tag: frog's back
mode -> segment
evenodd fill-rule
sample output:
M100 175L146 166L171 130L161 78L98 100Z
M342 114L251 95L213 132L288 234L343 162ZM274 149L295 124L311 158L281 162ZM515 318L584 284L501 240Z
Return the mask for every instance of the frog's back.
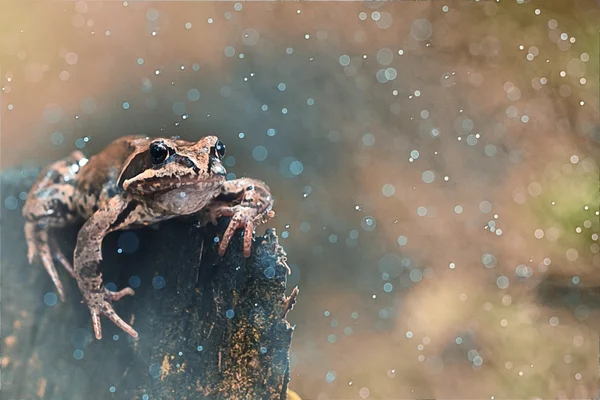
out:
M39 175L29 192L22 213L26 220L32 222L44 221L48 226L57 227L64 225L78 218L78 211L75 205L76 197L77 175L81 168L88 161L80 151L75 151L66 157L48 165L41 170Z
M141 143L147 141L146 136L136 135L130 135L119 138L112 142L105 148L101 152L90 157L88 162L79 172L76 177L77 183L77 191L80 198L79 212L85 217L88 218L99 208L103 206L109 199L121 193L122 189L118 188L117 181L120 173L127 159L137 148Z

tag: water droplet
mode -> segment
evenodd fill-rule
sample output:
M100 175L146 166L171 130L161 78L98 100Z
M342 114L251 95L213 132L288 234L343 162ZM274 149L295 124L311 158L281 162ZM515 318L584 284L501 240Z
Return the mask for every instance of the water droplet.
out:
M141 284L141 279L137 276L131 276L129 280L129 286L130 286L135 289L136 288L138 288Z
M506 289L509 285L509 279L505 276L501 276L499 277L498 277L496 282L497 286L501 289Z
M159 378L161 374L161 370L162 370L161 366L157 364L151 364L149 367L149 373L152 378Z
M391 184L384 184L382 188L382 192L384 196L389 197L393 196L395 193L395 189L393 185Z
M56 305L57 301L57 296L56 294L52 292L49 292L45 294L43 299L45 304L50 307Z
M165 279L161 276L155 276L152 280L152 286L156 289L161 289L165 287L166 283Z
M234 47L230 46L227 46L224 51L225 55L228 57L233 57L235 55L235 51Z
M435 178L435 175L433 171L424 171L422 174L422 178L423 182L428 183L428 184L433 182Z
M75 360L81 360L84 356L84 352L80 349L76 349L73 353L73 356Z
M139 239L136 233L129 231L121 233L118 239L118 245L122 250L125 253L129 254L133 253L138 249L139 245Z
M370 231L374 230L376 226L376 222L374 218L371 216L367 216L363 218L361 222L361 227L366 231Z
M253 157L256 161L263 161L267 159L268 154L268 150L263 146L257 146L253 149L252 153Z
M362 140L363 145L369 147L373 146L375 142L375 138L374 135L370 133L367 133L363 135Z
M347 55L343 55L339 57L339 61L340 65L344 66L348 66L350 63L350 57Z
M336 375L334 371L330 371L326 373L325 379L327 383L331 383L335 381L336 377Z
M266 268L265 267L264 273L265 277L269 278L270 279L274 277L276 272L274 268L270 266Z
M18 205L18 200L13 196L9 196L5 199L4 203L5 207L9 210L13 211L17 209Z

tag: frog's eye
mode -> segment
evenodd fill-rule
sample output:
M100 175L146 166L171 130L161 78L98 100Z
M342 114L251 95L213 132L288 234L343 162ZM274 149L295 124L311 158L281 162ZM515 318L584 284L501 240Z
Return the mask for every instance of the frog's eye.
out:
M152 161L153 164L161 164L166 159L168 154L168 150L164 143L160 142L155 142L150 145L150 154Z
M215 145L216 154L218 155L219 159L221 159L224 157L226 149L226 147L222 141L218 140Z

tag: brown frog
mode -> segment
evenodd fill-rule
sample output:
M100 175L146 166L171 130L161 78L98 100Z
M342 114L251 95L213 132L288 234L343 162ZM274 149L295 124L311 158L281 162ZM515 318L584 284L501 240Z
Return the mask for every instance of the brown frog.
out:
M76 280L91 314L96 339L102 338L100 315L104 315L134 338L139 334L114 312L111 302L135 293L130 287L114 292L105 288L98 265L102 258L101 244L104 238L110 232L146 226L175 217L196 215L201 225L207 222L216 223L217 218L224 216L233 217L219 244L219 255L223 256L235 231L244 228L243 256L250 257L253 228L274 215L272 210L273 200L268 187L264 182L247 178L226 181L226 171L221 162L225 153L225 146L216 136L207 136L194 143L176 138L152 138L141 136L127 136L116 140L101 152L88 160L81 152L77 151L45 168L30 191L23 209L29 263L38 255L54 283L61 300L65 299L63 288L53 261L58 260ZM78 233L73 268L57 244L55 238L48 233L50 229L78 223L84 222Z

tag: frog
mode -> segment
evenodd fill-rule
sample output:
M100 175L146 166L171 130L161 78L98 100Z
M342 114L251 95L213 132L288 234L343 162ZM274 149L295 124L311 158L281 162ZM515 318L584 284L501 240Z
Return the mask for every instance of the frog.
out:
M264 181L243 177L229 180L223 162L227 146L215 135L204 136L197 141L190 141L175 137L152 137L135 134L121 137L111 142L100 152L88 158L79 150L43 168L30 190L22 210L28 260L30 264L40 261L53 283L61 301L65 302L65 292L54 261L60 263L77 284L82 297L90 312L94 335L99 341L102 337L101 316L106 317L134 339L138 337L138 332L118 315L112 303L135 293L131 287L113 291L105 287L99 267L102 260L102 241L111 232L148 227L160 227L160 222L174 218L193 218L200 227L209 223L216 224L220 217L231 217L221 239L216 238L218 256L223 257L237 229L243 229L243 257L250 258L253 236L256 227L274 216L273 206L274 200L269 187ZM79 224L72 265L59 246L54 231Z

